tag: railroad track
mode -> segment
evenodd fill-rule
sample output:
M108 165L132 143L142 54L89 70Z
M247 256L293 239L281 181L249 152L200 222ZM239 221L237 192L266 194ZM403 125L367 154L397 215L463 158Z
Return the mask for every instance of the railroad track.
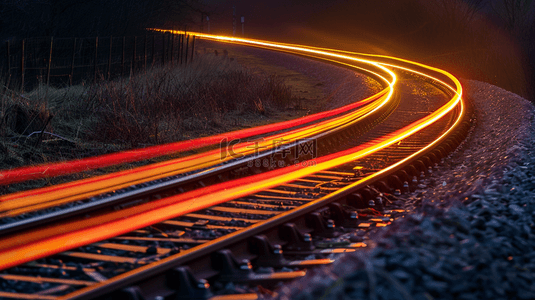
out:
M280 127L247 136L257 138L256 142L234 143L231 151L235 154L222 157L220 149L212 149L198 155L95 179L3 197L0 254L0 296L9 299L90 299L104 297L116 299L249 299L257 297L279 282L302 277L308 267L331 263L336 256L366 246L362 237L368 229L388 225L403 206L400 193L421 183L437 162L461 142L469 127L469 114L460 98L461 88L457 80L444 71L389 57L374 57L325 49L197 34L200 38L236 43L307 56L357 69L375 78L386 88L376 95L331 114L307 119L286 130Z

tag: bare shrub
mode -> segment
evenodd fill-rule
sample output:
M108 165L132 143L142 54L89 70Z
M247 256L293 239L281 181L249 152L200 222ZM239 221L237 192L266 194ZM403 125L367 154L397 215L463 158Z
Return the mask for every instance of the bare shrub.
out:
M195 65L179 68L164 67L155 69L146 74L134 76L125 82L117 81L103 83L95 87L94 92L97 100L95 120L89 135L90 139L103 142L118 142L134 147L146 144L154 144L178 140L188 130L217 126L218 122L229 112L267 114L271 110L286 108L292 98L290 88L285 84L283 79L277 76L256 74L240 67L226 60L215 60L213 55L202 60L198 59Z
M193 63L183 66L154 68L146 73L112 81L104 81L98 84L83 84L62 88L48 87L41 85L31 92L11 91L4 87L0 92L0 169L38 163L79 158L132 148L169 142L230 130L239 125L233 118L225 119L226 115L246 114L250 117L259 114L268 115L276 110L285 108L292 100L290 89L280 77L254 73L225 58L211 54L197 56Z

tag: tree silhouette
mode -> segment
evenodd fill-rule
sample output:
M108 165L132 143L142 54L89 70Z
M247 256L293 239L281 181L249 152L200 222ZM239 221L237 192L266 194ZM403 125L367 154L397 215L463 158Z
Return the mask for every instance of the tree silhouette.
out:
M142 34L147 27L157 27L168 26L168 28L187 25L191 28L195 25L200 25L201 16L209 14L209 9L199 0L54 0L3 0L0 4L0 38L4 39L15 37L21 38L47 36L69 37L74 36L78 37L105 36L112 35L117 36Z

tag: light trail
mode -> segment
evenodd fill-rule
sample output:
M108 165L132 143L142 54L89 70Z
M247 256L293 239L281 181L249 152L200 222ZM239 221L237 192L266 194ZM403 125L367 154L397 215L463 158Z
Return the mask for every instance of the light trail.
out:
M450 74L442 70L405 60L398 59L399 61L426 69L449 77L456 87L454 87L431 75L409 68L389 63L390 67L400 68L423 75L442 84L454 92L453 98L429 115L404 127L382 137L350 149L317 158L314 164L309 164L305 167L294 165L260 174L214 185L111 213L84 220L64 224L60 232L55 227L36 230L24 236L13 236L3 240L0 246L0 269L4 269L15 265L122 234L191 212L212 206L270 188L325 170L366 157L417 133L441 119L458 107L460 112L453 126L432 142L401 161L367 178L379 176L407 161L440 142L458 125L464 113L464 105L461 98L462 88L458 80ZM309 49L258 41L208 35L195 33L194 35L210 39L231 42L247 43L257 46L278 48L295 51L300 51L355 61L361 61L361 59L322 50ZM384 63L374 62L385 69ZM388 71L395 79L395 73Z
M220 149L203 153L134 169L49 187L12 194L0 197L0 217L7 217L60 205L144 182L213 166L235 158L230 156L221 159ZM255 148L268 149L275 147L275 141L283 141L282 144L288 144L296 140L308 138L320 133L353 125L367 115L381 108L392 98L396 81L395 75L391 72L392 77L388 79L370 70L366 70L373 73L389 87L368 98L332 111L317 114L299 119L300 123L317 120L321 116L332 116L336 113L345 113L353 109L358 109L353 112L298 129L268 137L256 145L252 142L237 144L233 149L236 154L243 155L248 155L254 152ZM269 127L277 129L281 129L281 124L262 126L262 128ZM355 65L333 61L354 68L361 68ZM287 121L282 125L287 125L292 121ZM225 135L219 135L218 138Z
M455 92L460 100L462 93L462 87L458 79L448 72L437 68L420 63L400 58L390 56L373 54L367 54L321 47L308 46L285 43L270 42L259 40L223 36L194 32L189 32L173 30L155 29L150 30L161 32L168 32L174 34L187 34L209 40L232 43L241 43L247 45L257 46L310 53L352 61L365 62L374 63L385 68L385 66L408 70L433 79L443 84L450 89ZM379 61L373 61L368 59L356 57L358 56L368 57L391 60L401 62L420 67L439 73L448 77L454 83L455 89L439 79L418 71L390 63L386 63ZM392 70L388 69L383 69L393 76L395 76Z
M362 103L356 102L330 111L322 112L292 120L227 133L157 146L131 150L110 154L71 161L44 164L35 166L21 167L9 170L0 170L0 185L11 184L30 180L69 174L126 163L138 161L180 152L198 149L219 143L221 140L226 139L230 140L241 139L298 126L340 114L359 107ZM368 71L375 74L385 82L387 87L382 91L371 97L378 96L392 86L393 78L387 79L383 76L368 69ZM356 66L352 66L356 68L364 69Z
M8 195L0 198L0 217L7 217L59 205L97 195L105 192L164 177L192 171L210 166L234 159L230 154L221 159L221 150L217 149L205 153L181 158L131 170L106 175L99 177L56 186ZM284 133L264 138L261 142L249 142L237 144L233 149L235 154L242 155L254 154L257 149L269 149L275 146L274 141L281 141L281 145L289 144L296 140L304 139L329 130L345 128L357 122L365 116L384 106L390 99L393 93L386 93L377 99L373 96L358 103L372 103L352 113Z

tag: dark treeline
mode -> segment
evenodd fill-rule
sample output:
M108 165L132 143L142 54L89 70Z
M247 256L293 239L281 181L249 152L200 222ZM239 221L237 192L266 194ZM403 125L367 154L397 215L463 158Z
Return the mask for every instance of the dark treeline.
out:
M1 0L0 5L0 41L42 36L66 37L125 36L144 35L146 27L176 28L201 31L206 15L210 15L212 33L232 34L233 5L236 9L237 20L245 16L245 35L250 37L337 48L370 53L381 53L408 58L445 69L460 77L480 80L494 84L535 101L535 0L351 0L185 0ZM211 11L209 7L218 7Z
M17 39L48 36L61 37L121 36L128 36L145 34L144 28L151 27L184 28L184 26L198 30L203 16L207 13L207 8L198 0L61 0L1 0L0 5L0 40Z
M458 77L481 80L497 85L531 100L535 101L535 14L535 3L531 0L402 0L393 1L377 0L367 1L345 2L324 12L314 14L314 26L319 32L324 28L332 28L335 19L338 28L344 28L353 35L389 54L409 58L448 70ZM338 41L346 42L345 37L337 36Z
M224 1L220 0L210 1L227 3L226 10L222 15L227 19L220 21L213 17L212 30L219 30L228 34L231 28L232 6L236 6L238 16L245 16L246 26L245 33L249 36L288 42L317 45L367 53L380 53L412 59L448 70L458 77L481 80L494 84L535 101L535 0L350 0L261 0L257 1L243 0Z

